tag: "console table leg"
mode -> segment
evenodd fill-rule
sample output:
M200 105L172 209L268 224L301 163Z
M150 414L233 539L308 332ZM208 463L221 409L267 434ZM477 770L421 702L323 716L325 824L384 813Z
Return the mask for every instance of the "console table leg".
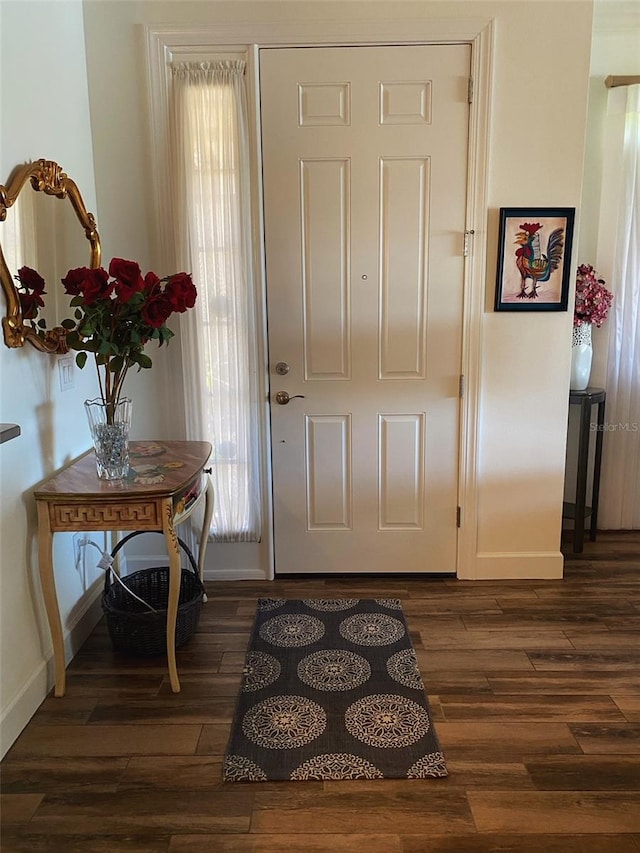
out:
M203 583L205 557L214 506L214 495L213 484L208 476L205 495L205 509L199 546L198 563L198 568L200 580ZM207 597L205 593L202 601L207 602Z
M181 582L181 570L179 545L173 523L173 505L171 499L165 502L163 509L163 532L165 537L169 559L169 589L167 613L167 655L169 675L171 688L174 693L180 692L180 685L177 671L175 641L179 594Z
M591 407L590 399L585 396L581 403L580 413L579 437L577 467L577 476L575 506L574 541L573 553L581 553L583 549L587 477Z
M54 657L55 679L54 696L59 697L64 696L66 679L65 666L64 640L56 590L53 563L53 534L51 530L48 504L41 502L37 502L38 526L38 543L39 571L44 602L52 639Z
M597 526L599 503L599 488L601 472L602 454L605 414L605 401L598 403L597 416L597 424L598 428L596 438L593 479L592 502L592 509L590 529L590 540L595 542L597 534Z

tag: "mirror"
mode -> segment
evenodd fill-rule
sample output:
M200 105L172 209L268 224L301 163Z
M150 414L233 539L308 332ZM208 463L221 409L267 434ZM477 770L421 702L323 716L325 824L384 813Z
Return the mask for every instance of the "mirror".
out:
M0 185L0 279L7 303L7 311L2 320L5 344L10 347L21 347L27 341L41 351L52 353L67 353L66 332L59 324L65 312L69 315L69 307L57 304L66 298L60 282L70 268L82 266L99 267L101 255L100 241L93 215L87 211L77 186L54 161L41 159L36 162L21 165L14 170L6 186ZM37 319L46 321L45 329L23 316L16 279L17 271L24 266L34 269L45 279L44 307L38 312ZM54 204L46 196L68 202L63 205Z

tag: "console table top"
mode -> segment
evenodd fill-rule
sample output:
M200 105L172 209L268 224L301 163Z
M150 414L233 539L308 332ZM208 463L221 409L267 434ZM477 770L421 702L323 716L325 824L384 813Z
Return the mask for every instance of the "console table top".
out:
M91 450L34 488L35 498L40 501L76 500L113 501L117 495L123 500L143 496L170 497L182 491L201 470L209 458L212 448L209 442L148 440L130 442L130 470L126 479L110 481L98 478L94 454Z

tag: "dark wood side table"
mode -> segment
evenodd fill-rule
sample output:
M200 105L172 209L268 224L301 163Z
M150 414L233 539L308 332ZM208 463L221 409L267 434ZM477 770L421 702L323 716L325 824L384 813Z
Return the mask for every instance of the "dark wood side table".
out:
M169 592L167 614L167 653L170 682L173 693L180 691L175 652L175 632L181 577L180 553L175 527L189 516L204 496L205 514L201 535L198 567L202 579L205 550L213 506L213 492L210 480L204 469L211 453L211 445L207 442L185 441L130 442L130 472L126 479L115 481L102 480L97 477L94 451L90 451L38 486L34 491L38 514L39 570L47 616L52 636L55 667L55 696L63 696L65 691L65 663L63 633L55 584L53 560L53 533L58 532L160 530L164 533L169 557Z
M606 393L604 389L589 387L584 391L570 391L569 401L570 405L580 405L580 414L575 503L563 503L563 517L574 519L573 546L573 553L581 553L583 549L585 519L590 516L590 540L594 542L596 538L602 450L605 416ZM590 437L592 430L591 418L592 406L597 404L597 420L593 480L590 506L586 506Z

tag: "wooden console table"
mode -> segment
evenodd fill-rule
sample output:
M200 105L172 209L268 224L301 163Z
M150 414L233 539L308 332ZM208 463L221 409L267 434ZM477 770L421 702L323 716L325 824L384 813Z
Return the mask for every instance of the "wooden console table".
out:
M189 516L204 496L205 500L205 517L200 539L198 566L202 580L205 552L213 505L213 492L210 480L204 469L212 450L208 442L184 441L146 441L130 443L130 470L127 479L110 481L98 479L93 449L37 487L34 493L38 511L39 569L45 605L53 642L55 669L55 696L63 696L65 691L65 662L63 634L55 583L53 561L53 533L59 532L119 531L132 530L163 531L169 557L169 593L167 615L167 653L170 682L174 694L180 691L175 652L175 633L181 577L180 552L175 527Z

